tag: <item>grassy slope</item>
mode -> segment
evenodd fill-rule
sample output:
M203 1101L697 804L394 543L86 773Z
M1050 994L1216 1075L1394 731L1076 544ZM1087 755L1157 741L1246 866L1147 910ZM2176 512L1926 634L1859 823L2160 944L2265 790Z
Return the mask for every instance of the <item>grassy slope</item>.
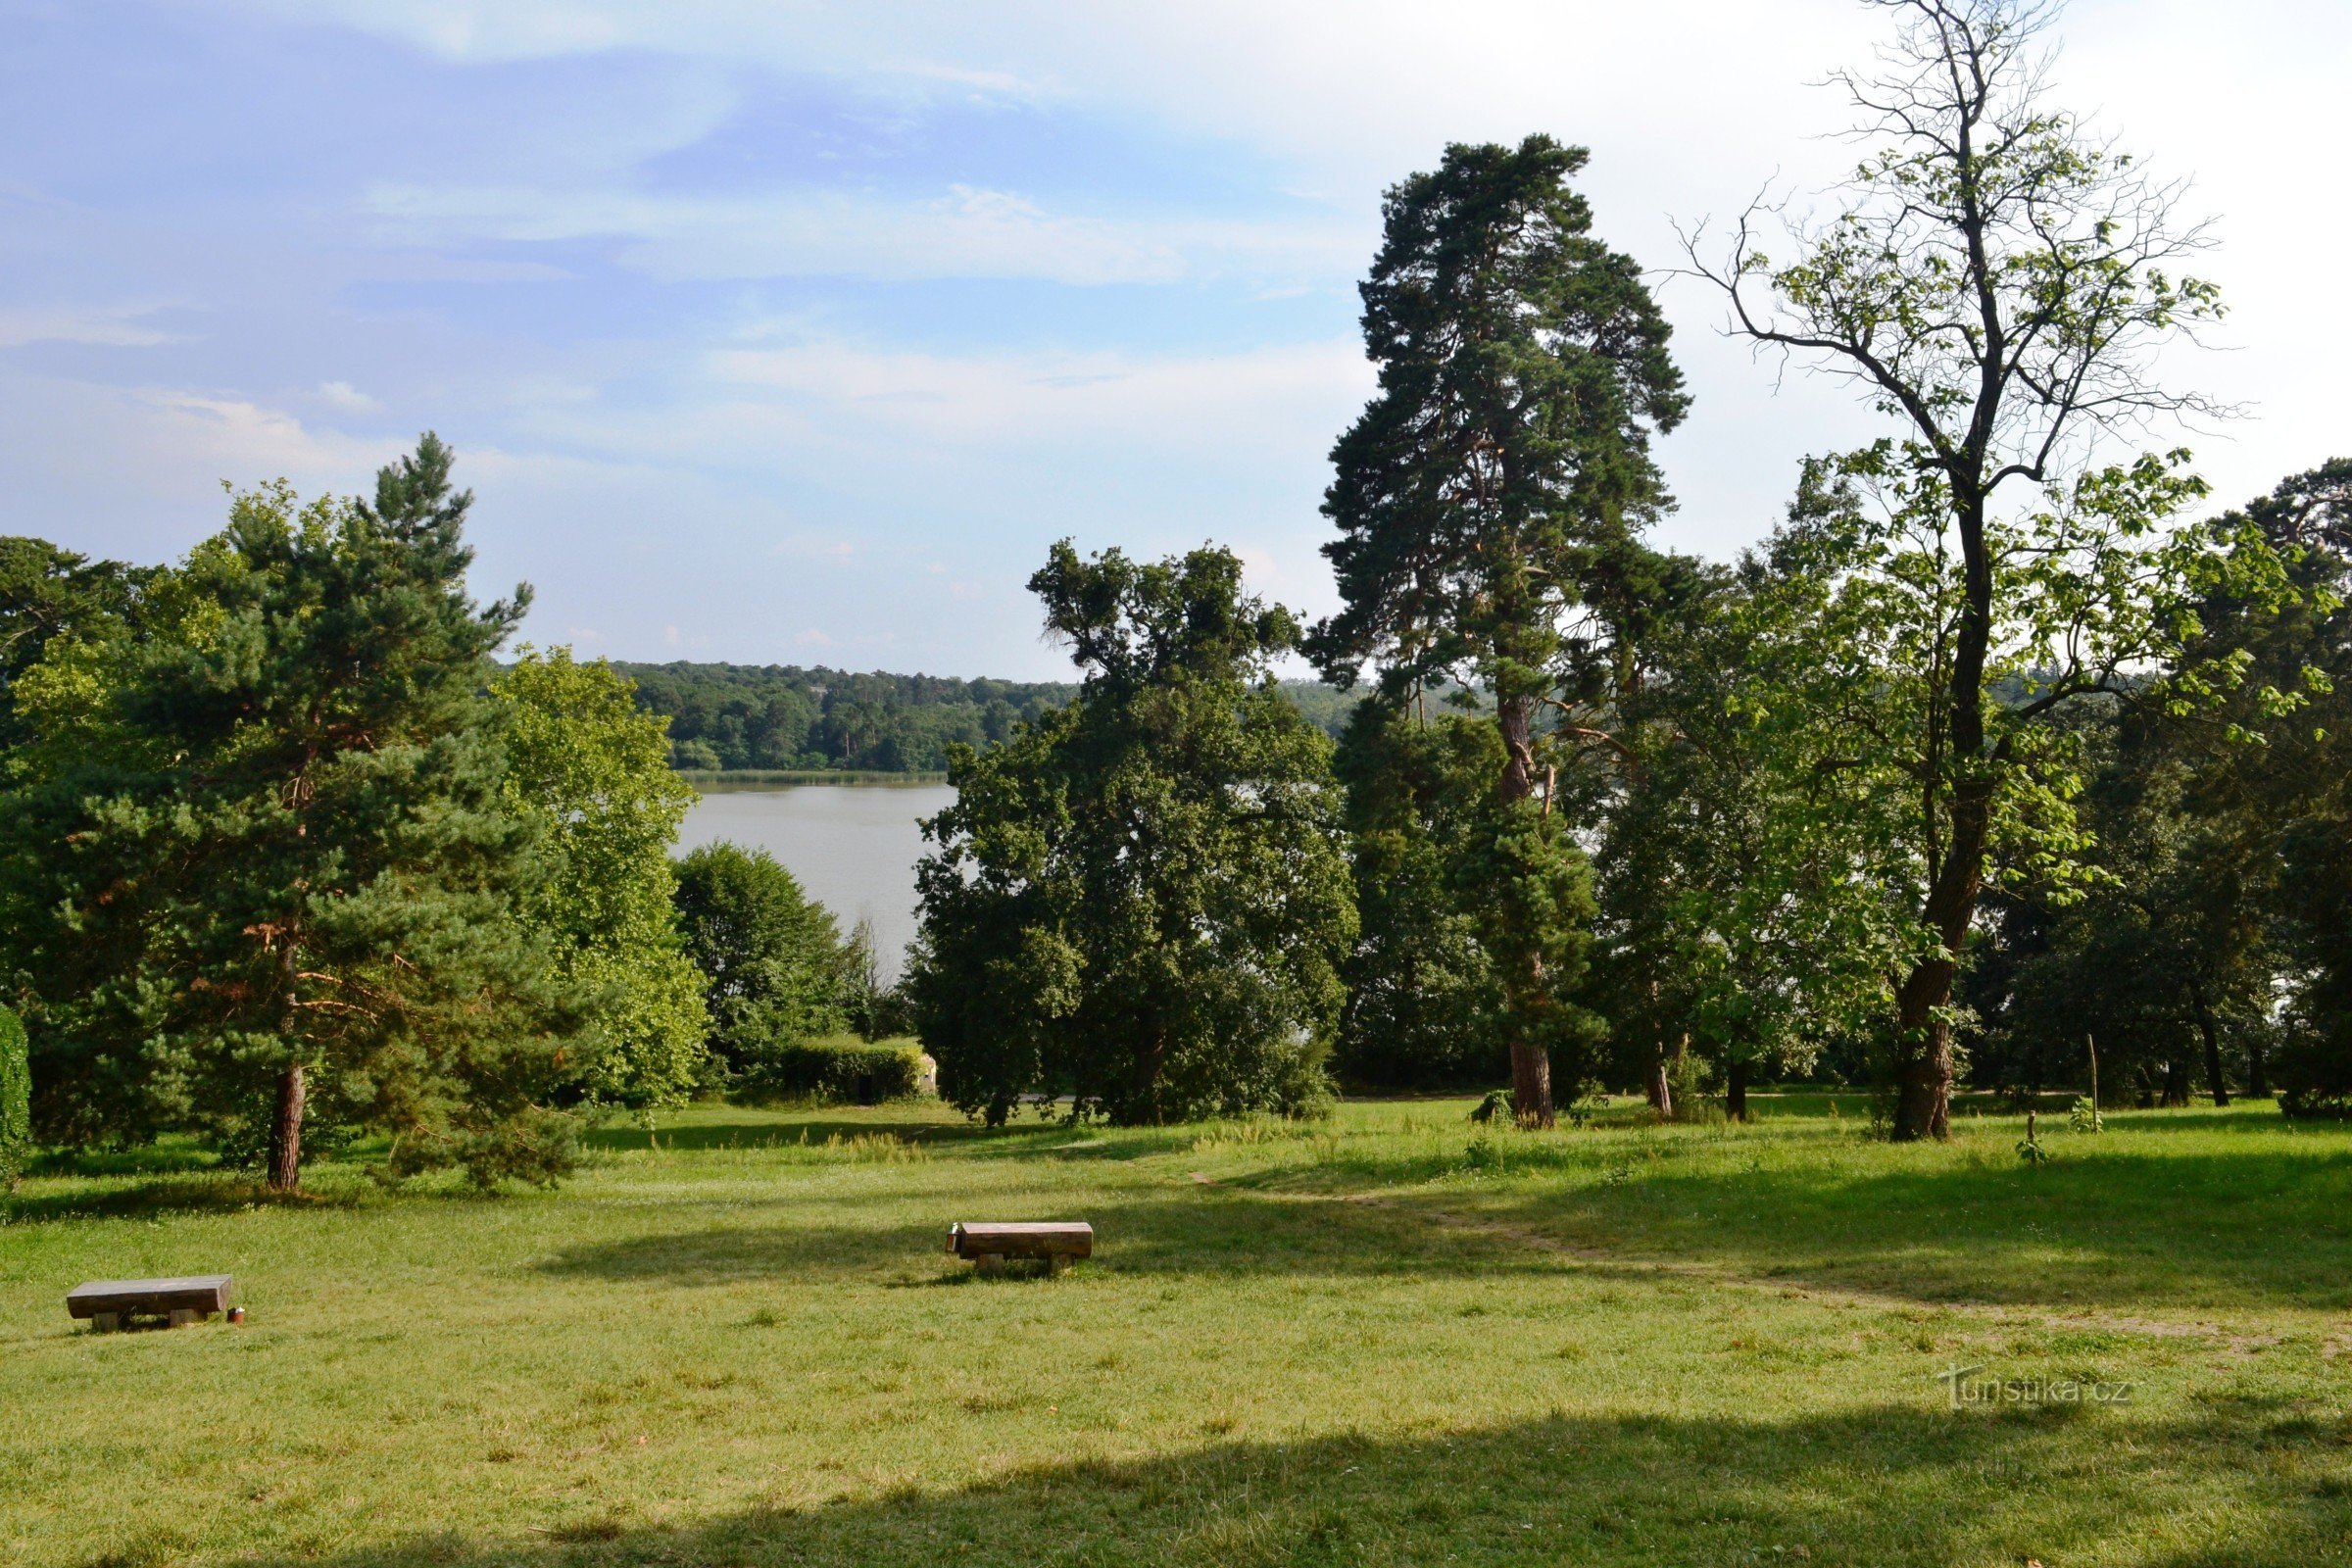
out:
M28 1183L0 1241L0 1542L24 1564L371 1563L1393 1563L2310 1564L2352 1559L2352 1133L2289 1129L2268 1107L2119 1116L2102 1139L2045 1133L2057 1160L2024 1168L2013 1121L1969 1121L1954 1147L1899 1150L1865 1140L1850 1098L1839 1121L1819 1101L1766 1101L1756 1128L1606 1128L1472 1141L1461 1103L1351 1104L1324 1129L1022 1130L985 1137L920 1110L793 1115L699 1109L660 1136L615 1132L593 1171L554 1196L373 1195L353 1171L323 1171L308 1206L256 1205L212 1178L56 1178ZM82 1277L234 1270L251 1323L106 1338L72 1332L58 1298ZM939 1254L956 1217L1089 1217L1102 1255L1060 1280L972 1281ZM1934 1373L1957 1361L2003 1373L2130 1379L2129 1407L1949 1410Z

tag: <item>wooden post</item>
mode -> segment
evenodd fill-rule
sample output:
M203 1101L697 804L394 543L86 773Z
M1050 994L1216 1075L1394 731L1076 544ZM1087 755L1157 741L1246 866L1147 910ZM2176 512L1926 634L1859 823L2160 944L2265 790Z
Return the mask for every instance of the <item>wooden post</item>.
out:
M2097 1130L2097 1118L2100 1105L2098 1078L2098 1067L2095 1045L2095 1037L2086 1032L2086 1044L2089 1055L2090 1096L2093 1109L2093 1131Z

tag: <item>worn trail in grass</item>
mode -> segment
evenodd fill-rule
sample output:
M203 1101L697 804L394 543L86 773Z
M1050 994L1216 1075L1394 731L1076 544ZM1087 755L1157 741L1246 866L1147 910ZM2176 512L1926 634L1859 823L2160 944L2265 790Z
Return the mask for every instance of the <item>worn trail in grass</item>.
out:
M1350 1104L1324 1126L1251 1124L1123 1132L1034 1126L987 1135L919 1108L792 1115L701 1107L655 1134L610 1132L590 1172L557 1195L377 1194L355 1169L322 1171L314 1202L273 1206L207 1174L52 1177L26 1184L0 1232L0 1534L26 1564L423 1563L1640 1563L1746 1562L2154 1564L2352 1561L2352 1133L2292 1129L2268 1108L2118 1116L2102 1138L2044 1134L2058 1158L2037 1169L2016 1159L2017 1122L1969 1119L1951 1148L1880 1146L1818 1100L1787 1099L1752 1128L1618 1126L1477 1137L1462 1102ZM104 1338L71 1332L59 1299L81 1277L223 1268L237 1273L250 1324ZM1101 1256L1060 1279L975 1283L939 1251L956 1218L1090 1218ZM1959 1365L1992 1376L2130 1383L2130 1403L1950 1406L1939 1372Z

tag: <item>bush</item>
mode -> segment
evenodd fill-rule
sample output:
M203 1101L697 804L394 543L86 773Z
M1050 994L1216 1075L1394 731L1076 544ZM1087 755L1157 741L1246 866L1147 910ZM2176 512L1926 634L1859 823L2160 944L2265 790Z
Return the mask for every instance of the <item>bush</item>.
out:
M27 1040L23 1023L13 1011L0 1006L0 1189L13 1189L30 1156L32 1147L29 1102L30 1078Z
M763 1051L746 1089L760 1097L812 1100L820 1103L869 1104L916 1095L922 1071L919 1047L908 1038L870 1043L855 1036L845 1035L778 1044Z
M2317 1030L2302 1030L2290 1035L2274 1063L2281 1113L2292 1119L2352 1120L2352 1045L2339 1034L2324 1034Z

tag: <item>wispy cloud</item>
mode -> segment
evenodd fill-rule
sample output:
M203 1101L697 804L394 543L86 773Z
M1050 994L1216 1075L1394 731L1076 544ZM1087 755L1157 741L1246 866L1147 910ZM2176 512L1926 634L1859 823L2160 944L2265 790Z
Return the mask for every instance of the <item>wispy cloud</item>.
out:
M669 280L838 275L888 280L963 277L1033 278L1072 284L1165 283L1201 275L1326 275L1362 251L1365 237L1346 222L1263 223L1192 218L1135 218L1055 211L1017 193L956 183L935 196L906 198L808 189L723 196L386 184L371 191L368 204L398 238L429 244L619 239L622 263Z
M153 304L132 304L97 307L45 307L0 308L0 349L43 342L56 342L116 347L142 347L185 340L184 336L158 328L150 318L169 307Z

